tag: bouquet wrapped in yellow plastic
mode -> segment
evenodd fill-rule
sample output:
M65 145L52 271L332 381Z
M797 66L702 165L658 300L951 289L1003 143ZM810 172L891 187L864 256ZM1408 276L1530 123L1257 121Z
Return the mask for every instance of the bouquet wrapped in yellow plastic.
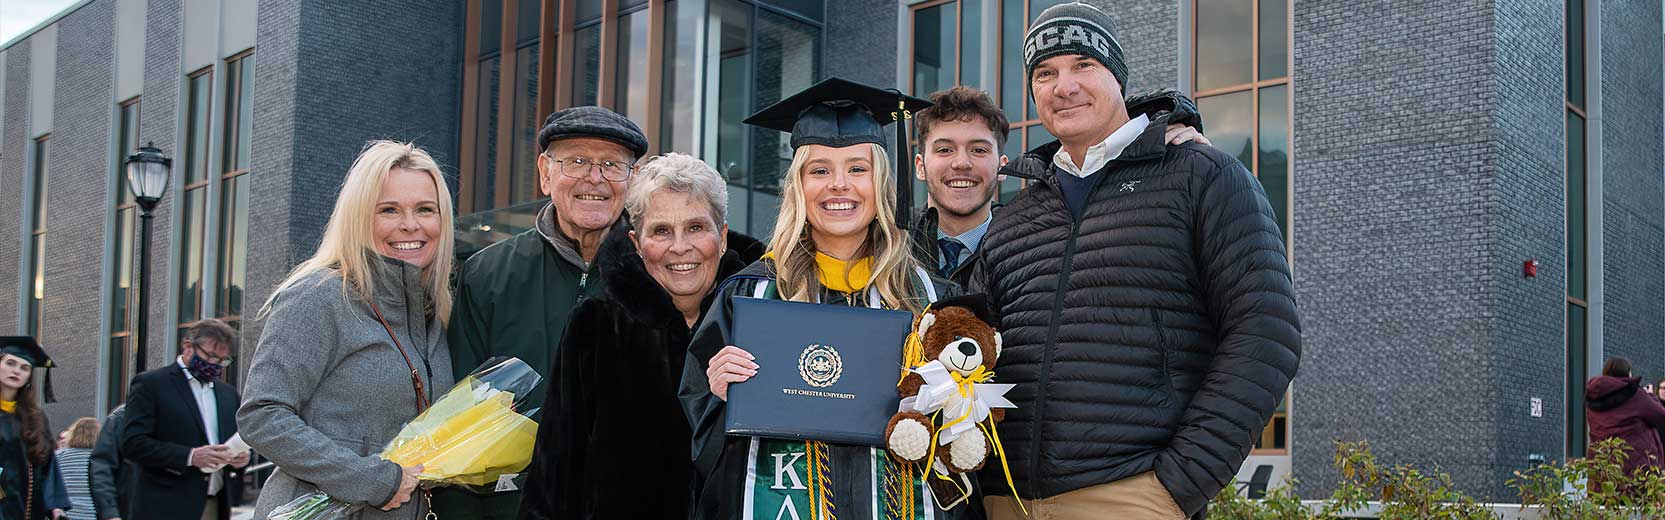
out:
M501 476L521 472L531 461L538 424L527 416L537 411L519 411L519 406L543 379L518 358L502 357L489 360L461 381L403 428L381 453L382 458L406 467L420 465L424 468L419 477L427 487L439 485L484 486L496 483ZM320 491L300 497L274 510L267 520L344 520L363 506L333 499Z

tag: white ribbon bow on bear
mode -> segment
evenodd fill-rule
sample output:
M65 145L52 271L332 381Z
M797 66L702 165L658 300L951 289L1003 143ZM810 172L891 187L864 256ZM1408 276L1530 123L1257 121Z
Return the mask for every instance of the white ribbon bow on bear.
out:
M934 360L911 370L921 376L925 382L916 396L903 398L899 407L900 411L914 410L927 415L941 410L943 414L943 424L950 425L938 433L938 445L946 445L988 418L992 408L1016 408L1015 404L1003 397L1015 384L975 383L966 383L967 391L962 395L960 382L956 381L953 373L939 360Z

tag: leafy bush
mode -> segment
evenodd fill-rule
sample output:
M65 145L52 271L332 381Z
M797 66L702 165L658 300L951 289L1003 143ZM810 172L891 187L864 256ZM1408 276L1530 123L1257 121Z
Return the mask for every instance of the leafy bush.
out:
M1586 519L1597 520L1665 517L1665 476L1656 468L1645 468L1627 477L1622 468L1631 448L1621 439L1610 439L1591 446L1588 457L1568 460L1565 464L1544 464L1516 474L1508 483L1519 491L1523 505L1541 507L1543 518L1552 520L1571 519Z

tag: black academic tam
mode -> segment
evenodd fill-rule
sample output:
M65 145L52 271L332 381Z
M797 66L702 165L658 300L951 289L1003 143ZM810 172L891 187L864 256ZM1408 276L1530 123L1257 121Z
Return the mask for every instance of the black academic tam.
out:
M906 95L894 89L883 89L840 78L835 77L826 79L753 114L743 121L747 124L791 133L790 145L794 148L812 144L839 148L868 143L884 146L886 142L883 127L894 122L897 151L892 154L895 161L898 225L904 226L911 222L912 154L907 137L906 122L916 112L932 106L929 101Z

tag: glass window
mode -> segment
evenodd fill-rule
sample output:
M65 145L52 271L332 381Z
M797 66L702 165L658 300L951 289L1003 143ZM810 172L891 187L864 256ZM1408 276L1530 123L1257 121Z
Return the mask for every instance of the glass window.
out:
M479 62L479 68L476 107L474 165L472 193L474 210L481 211L495 208L497 126L498 118L498 102L501 62L500 57L493 57Z
M824 0L766 0L766 4L789 10L799 15L819 22L823 19L824 7Z
M180 264L181 270L179 279L178 322L183 323L195 321L203 317L202 303L202 265L204 241L204 219L206 188L199 187L187 191L181 199L182 215L182 245L180 252L184 255Z
M599 24L575 30L573 67L572 71L573 91L572 106L597 105L600 76L601 27Z
M1196 17L1196 49L1195 54L1196 90L1204 91L1251 82L1252 77L1252 31L1254 27L1252 12L1253 0L1197 0Z
M697 155L697 151L693 149L693 138L698 129L694 127L693 108L697 102L694 94L698 75L696 70L698 26L702 21L702 5L698 2L673 2L667 4L669 13L665 26L663 77L660 149Z
M28 335L39 336L43 328L44 319L43 312L44 291L45 233L38 233L31 236L31 249L33 253L30 257L29 271L30 275L28 279L30 284L27 301L27 312L25 322Z
M481 15L479 37L479 52L481 57L497 54L502 48L501 40L502 32L503 4L501 0L476 0L481 2Z
M717 159L716 168L731 185L730 227L754 235L758 232L750 228L750 182L747 153L751 132L740 122L752 112L751 24L750 8L734 0L713 0L710 6L708 63L716 63L717 76L714 87L707 89L711 97L706 109L716 117L715 155Z
M1585 47L1584 0L1567 0L1565 4L1565 31L1566 39L1565 48L1566 92L1567 102L1581 109L1586 105L1585 94L1586 68L1585 59Z
M33 179L30 199L29 226L31 230L28 269L24 278L26 285L26 305L24 317L24 324L27 334L38 336L42 329L43 315L46 218L47 214L48 174L50 170L51 155L49 145L49 135L38 139L33 143L34 161L31 174Z
M601 17L603 0L576 0L575 15L575 25L579 25L591 22Z
M955 65L957 61L955 39L958 27L955 3L949 3L915 11L913 44L914 48L914 94L922 96L940 90L952 87L956 81L957 73Z
M219 233L219 277L217 290L219 307L218 316L240 316L243 311L243 295L247 270L246 266L248 229L248 210L250 186L247 175L239 175L225 179L221 193L221 220Z
M1070 2L1076 0L1030 0L1029 11L1029 21L1032 22L1046 9L1056 5Z
M1028 127L1025 134L1026 146L1029 150L1055 141L1057 139L1042 125L1037 124Z
M111 363L109 369L110 383L107 388L107 397L111 407L125 402L128 378L125 376L131 371L129 362L133 356L131 345L131 336L124 335L111 338L108 346Z
M45 203L48 187L48 175L51 156L47 138L41 138L35 142L34 182L30 202L32 206L32 216L31 225L33 230L38 233L45 230L47 207Z
M132 320L130 305L133 300L137 283L133 273L134 247L135 243L136 209L130 206L117 211L113 255L113 280L110 305L111 333L117 333L131 330Z
M1023 16L1023 0L1003 0L1001 28L1002 46L1000 81L1000 103L1009 121L1015 123L1029 119L1024 112L1027 94L1026 68L1023 58L1023 38L1026 26Z
M205 181L209 176L208 154L212 72L203 72L190 77L188 83L188 100L185 141L184 160L184 184L188 186Z
M1566 400L1567 434L1567 457L1580 457L1584 455L1587 447L1587 434L1584 405L1585 398L1584 385L1589 369L1587 362L1588 350L1587 311L1583 306L1569 302L1567 306L1566 342L1567 346L1567 381L1572 384L1567 385L1568 394Z
M1254 165L1254 153L1252 137L1256 129L1252 91L1244 91L1204 98L1197 100L1198 107L1203 115L1209 138L1216 148L1234 155L1246 166Z
M512 137L513 158L510 173L510 205L540 199L536 167L536 158L541 151L536 149L536 136L541 121L537 112L537 103L539 72L539 54L540 44L534 43L518 50L516 57L516 78L513 104L515 133Z
M768 106L813 84L819 67L818 30L813 26L761 9L757 14L757 87L753 93L752 110ZM754 128L751 170L758 173L753 176L750 226L753 233L768 233L773 227L778 208L779 178L790 164L792 152L786 133Z
M222 173L248 169L252 132L252 90L248 83L253 77L253 63L252 54L227 62L224 138L222 142Z
M1287 108L1289 102L1288 85L1279 85L1262 89L1260 93L1258 148L1258 178L1264 189L1274 212L1277 224L1287 239L1291 232L1287 218L1289 199L1289 141L1288 136L1291 129Z
M137 151L139 135L139 104L137 98L120 106L118 117L118 141L116 155L114 159L117 190L118 194L116 200L118 205L124 205L134 202L131 186L126 177L125 161L128 156Z
M982 53L982 0L960 0L960 9L961 26L960 33L958 84L976 87L982 86L981 77L983 64Z
M649 11L639 10L619 17L616 46L618 59L615 64L614 101L619 112L631 120L640 123L647 121L648 62L646 58L649 27Z
M1568 296L1582 300L1587 299L1588 279L1586 260L1588 252L1586 195L1587 197L1585 120L1568 109L1566 120L1567 133L1565 194L1567 241Z
M1288 75L1289 36L1288 27L1288 0L1259 0L1259 79L1263 80L1283 77Z
M540 28L542 0L518 0L515 16L516 42L518 46L536 40L540 37Z
M620 13L626 13L636 8L647 4L649 0L617 0L617 5Z

